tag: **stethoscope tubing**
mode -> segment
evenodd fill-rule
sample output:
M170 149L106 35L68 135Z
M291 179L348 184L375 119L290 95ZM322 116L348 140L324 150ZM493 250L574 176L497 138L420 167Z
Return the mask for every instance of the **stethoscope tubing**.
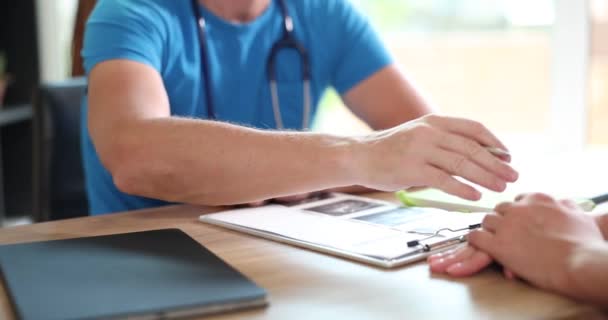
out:
M303 45L295 38L293 21L287 10L287 7L284 0L278 0L283 18L283 34L282 38L275 42L267 59L267 73L271 98L272 109L276 127L281 130L285 128L282 116L280 104L278 85L276 78L276 57L279 51L285 49L293 49L297 51L299 55L302 67L303 105L302 126L302 130L306 130L310 128L310 117L312 100L311 95L311 74L310 65L307 52ZM207 118L217 121L217 117L211 88L210 71L210 64L208 60L208 45L206 35L206 22L200 13L197 0L192 0L192 7L196 18L198 35L200 47L201 65L201 73L203 76L205 97L205 101L207 109Z

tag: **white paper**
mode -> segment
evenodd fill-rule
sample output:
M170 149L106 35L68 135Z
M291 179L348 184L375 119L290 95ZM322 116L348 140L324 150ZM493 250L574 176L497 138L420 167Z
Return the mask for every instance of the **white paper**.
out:
M484 214L469 214L450 212L428 208L401 208L391 203L360 197L339 194L332 198L297 206L270 205L259 207L233 210L201 216L201 220L226 226L237 226L240 230L247 229L274 234L301 242L312 244L333 250L348 252L390 260L420 249L407 247L407 242L422 239L442 228L458 229L481 222ZM423 243L431 244L466 233L467 231L454 233L447 230L436 237L429 239ZM368 208L354 213L352 208ZM370 206L354 201L369 201ZM310 207L325 212L309 211Z

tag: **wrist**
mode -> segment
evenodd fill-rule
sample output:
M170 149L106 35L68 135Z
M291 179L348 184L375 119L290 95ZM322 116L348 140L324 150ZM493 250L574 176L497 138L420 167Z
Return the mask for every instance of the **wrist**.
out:
M360 176L364 173L364 169L360 165L360 159L362 155L360 143L357 138L349 137L339 137L330 143L330 149L332 154L330 157L333 163L327 170L334 171L329 173L338 175L337 180L338 184L331 187L340 187L356 185L360 183Z
M348 168L352 179L351 184L352 185L368 186L370 181L370 151L369 144L364 137L348 137Z

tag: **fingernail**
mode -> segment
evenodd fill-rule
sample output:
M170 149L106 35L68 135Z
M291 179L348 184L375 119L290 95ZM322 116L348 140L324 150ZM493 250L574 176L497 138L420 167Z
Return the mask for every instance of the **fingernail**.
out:
M464 263L459 262L447 268L446 271L449 275L450 274L454 272L457 271L462 268L463 264Z
M445 261L445 259L440 259L435 261L429 262L429 265L432 270L436 271L437 267L443 265Z
M429 256L427 260L429 261L436 260L442 257L443 257L444 254L442 253L437 253L439 254L434 254L430 256Z
M496 181L494 184L496 189L501 192L505 190L506 188L506 183L505 183L501 181Z
M444 259L440 259L435 261L429 262L429 266L431 270L431 271L436 272L444 272L439 268L445 261Z
M472 195L473 200L480 200L482 196L482 195L479 191L475 190Z

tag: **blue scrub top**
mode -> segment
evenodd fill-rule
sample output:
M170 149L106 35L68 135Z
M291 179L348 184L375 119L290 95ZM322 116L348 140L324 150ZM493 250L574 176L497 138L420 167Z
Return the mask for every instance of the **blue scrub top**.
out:
M172 116L207 118L205 99L197 26L190 0L100 0L87 22L82 54L87 75L100 62L116 59L127 59L151 66L161 74L168 95ZM251 22L243 24L229 23L199 5L202 16L206 19L206 34L210 67L210 82L216 115L219 120L261 128L276 128L265 66L272 45L283 35L283 19L278 2L273 0L263 14ZM326 88L333 87L342 94L390 63L391 59L369 22L346 0L286 0L289 13L293 17L295 36L308 50L312 75L312 116L316 113L318 103ZM84 98L82 116L82 149L90 211L91 215L160 206L168 203L163 201L127 195L117 189L110 174L101 163L88 133L87 122L87 102ZM300 129L302 121L303 98L300 56L294 50L282 50L276 61L276 68L280 103L284 126L289 129Z

